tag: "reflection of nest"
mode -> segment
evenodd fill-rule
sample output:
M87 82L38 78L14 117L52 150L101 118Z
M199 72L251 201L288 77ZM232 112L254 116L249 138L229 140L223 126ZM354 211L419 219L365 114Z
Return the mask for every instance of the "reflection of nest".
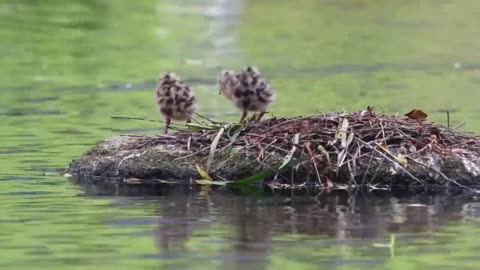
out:
M460 186L473 184L473 179L480 171L476 157L480 156L480 142L476 136L458 132L451 129L433 125L424 120L418 120L403 116L376 115L370 108L364 111L349 114L335 113L306 117L284 118L274 118L246 125L217 125L217 129L209 126L210 130L182 131L172 135L160 135L156 137L139 137L131 147L139 149L160 144L177 145L192 152L191 156L207 158L211 149L212 142L219 133L220 126L224 127L217 143L215 155L221 155L229 151L234 151L254 156L256 161L275 170L267 159L273 155L283 155L286 161L297 161L290 167L296 169L288 172L286 177L277 178L276 184L305 184L305 179L316 179L315 184L325 186L348 184L356 186L367 184L372 187L377 184L398 185L453 184ZM301 172L302 183L293 180L293 172ZM393 177L401 182L392 183ZM302 173L301 167L306 168ZM229 155L224 155L227 160Z

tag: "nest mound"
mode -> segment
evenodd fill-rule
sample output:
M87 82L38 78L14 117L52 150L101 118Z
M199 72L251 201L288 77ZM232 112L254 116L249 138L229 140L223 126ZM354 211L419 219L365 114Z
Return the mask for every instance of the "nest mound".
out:
M268 169L272 174L264 175L263 182L275 187L297 187L309 185L319 187L354 187L367 186L373 188L390 188L396 186L453 186L470 189L478 184L480 172L480 141L477 136L430 123L423 119L412 119L412 117L377 114L370 109L364 111L351 113L332 113L306 117L284 118L273 118L258 123L240 124L217 124L203 127L199 130L184 130L171 135L143 136L129 137L129 141L120 147L124 157L131 152L138 153L160 146L167 146L173 157L167 161L163 159L160 167L169 162L186 161L176 166L190 171L189 177L198 178L198 171L195 166L202 163L212 178L234 181L246 176L263 173ZM158 176L158 170L156 175L148 173L147 178L154 178Z

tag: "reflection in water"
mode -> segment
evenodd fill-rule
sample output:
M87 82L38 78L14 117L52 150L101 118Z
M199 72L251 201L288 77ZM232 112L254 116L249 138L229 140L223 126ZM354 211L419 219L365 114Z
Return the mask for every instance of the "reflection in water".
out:
M306 251L313 247L326 252L322 259L327 259L332 246L350 246L354 249L366 249L379 259L385 259L391 256L389 251L382 252L372 244L389 242L390 234L397 234L396 249L402 250L406 242L422 241L422 236L416 236L412 241L408 235L412 233L422 233L426 236L445 229L448 223L456 223L476 217L480 217L470 196L454 198L441 196L422 196L423 199L408 197L396 197L392 198L362 194L349 196L345 194L325 194L309 198L300 194L289 197L278 195L259 197L240 196L227 191L221 191L205 196L197 194L186 194L178 190L159 200L159 223L157 236L160 259L168 258L173 265L183 263L184 258L208 258L212 256L222 261L222 270L227 267L242 268L247 263L256 269L263 268L269 265L269 261L281 252L291 250ZM194 248L193 244L199 240L208 245L225 244L224 248L212 255L205 250ZM349 255L337 255L337 260L347 262L351 259ZM449 243L452 239L442 239ZM397 252L397 256L402 256L402 252ZM293 262L299 258L292 257ZM414 247L416 243L408 243Z

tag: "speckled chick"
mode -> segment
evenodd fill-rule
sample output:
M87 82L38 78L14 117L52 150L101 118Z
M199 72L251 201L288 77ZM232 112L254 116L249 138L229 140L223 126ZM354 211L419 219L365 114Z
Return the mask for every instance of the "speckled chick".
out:
M184 82L173 72L167 72L162 74L161 73L156 89L156 101L159 108L160 112L165 119L166 120L165 133L167 133L172 120L183 121L190 123L192 117L196 110L196 99L189 85Z
M265 78L260 73L258 69L251 66L249 66L239 72L231 71L222 71L218 76L217 81L219 88L219 94L224 96L234 104L238 108L243 111L240 122L244 122L249 111L259 112L258 117L254 120L259 121L273 102L275 97L273 89Z

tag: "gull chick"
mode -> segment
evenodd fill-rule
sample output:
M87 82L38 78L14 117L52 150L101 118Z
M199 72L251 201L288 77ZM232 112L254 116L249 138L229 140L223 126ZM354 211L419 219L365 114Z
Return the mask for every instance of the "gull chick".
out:
M259 112L258 117L254 120L259 121L273 102L275 97L273 89L265 78L260 73L258 69L251 66L249 66L239 72L231 71L222 71L218 76L217 81L219 88L219 94L224 96L234 104L239 109L243 111L240 122L244 122L249 111Z
M167 133L172 120L191 122L191 119L196 110L196 99L189 85L184 82L173 72L168 72L161 74L156 89L156 102L162 115L166 119L165 133Z

